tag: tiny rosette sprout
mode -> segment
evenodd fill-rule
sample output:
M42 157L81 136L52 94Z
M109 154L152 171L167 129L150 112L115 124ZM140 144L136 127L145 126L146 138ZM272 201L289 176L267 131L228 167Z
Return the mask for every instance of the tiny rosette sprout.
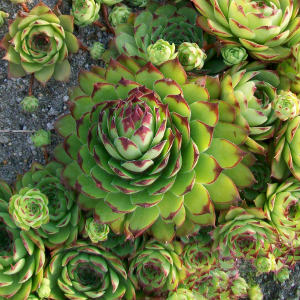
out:
M31 139L35 147L43 147L49 145L51 142L51 133L50 131L46 131L42 129L41 128L38 132L34 133L31 137Z
M0 45L7 51L4 59L9 61L8 72L9 78L14 77L22 77L29 73L34 73L34 77L44 85L49 81L52 76L59 81L68 81L70 76L71 70L70 65L67 59L69 53L78 53L80 41L72 34L74 28L73 17L65 15L56 16L51 9L40 1L29 13L23 14L15 19L9 26L9 31L2 40Z
M131 13L131 9L127 6L124 4L120 5L116 5L112 10L109 15L109 20L112 26L116 27L117 26L121 24L127 23L127 21Z
M85 232L82 236L86 237L88 236L93 243L98 243L98 242L107 240L109 231L109 226L105 224L96 223L94 219L92 218L90 218L86 220L85 228Z
M98 20L99 16L98 14L100 9L100 5L97 0L73 0L72 3L72 8L70 14L70 15L74 17L74 23L80 27L84 27L91 24L95 21Z
M17 226L26 231L32 228L38 229L42 224L46 224L49 220L48 199L46 196L37 189L22 188L18 194L12 196L9 201L9 205L8 209L10 214Z
M181 287L177 289L177 291L170 292L167 297L166 300L194 300L199 298L195 298L193 292L185 288Z
M229 66L235 65L247 59L248 55L245 48L241 47L225 47L221 49L221 53L224 60L224 63Z
M247 294L247 290L249 287L244 278L240 277L236 278L238 279L233 280L232 284L231 289L234 295L240 297L245 297Z
M289 279L290 270L289 272L288 268L282 268L276 275L275 273L275 277L279 282L283 283L284 281Z
M4 23L4 19L8 17L9 16L8 13L6 13L2 11L0 11L0 28Z
M91 48L89 49L91 57L95 60L99 60L105 51L104 45L102 43L98 42L94 42Z
M46 278L44 278L40 286L37 291L39 297L43 299L44 298L48 298L50 295L51 290L50 285L50 280Z
M253 264L257 269L257 271L261 273L265 273L275 270L276 266L275 256L271 254L269 254L268 257L260 257L256 258L253 262Z
M130 4L134 6L144 7L148 5L149 1L150 0L130 0Z
M193 43L185 42L178 47L178 58L183 67L186 71L189 71L195 69L200 69L204 66L204 61L207 57L207 56L200 48L196 43Z
M153 65L157 66L169 60L170 60L174 59L177 55L177 53L175 53L175 45L174 43L170 44L169 42L165 41L162 38L155 43L148 46L147 51L148 56Z
M258 255L265 256L272 251L273 245L278 241L276 229L265 221L266 215L261 208L252 208L232 207L227 211L222 211L219 218L219 224L214 231L214 243L211 250L215 251L218 247L220 251L220 255L224 257L229 257L234 256L238 258L243 258L252 260L256 258Z
M50 281L51 292L50 299L60 300L65 298L72 299L95 299L99 298L116 300L121 299L131 300L136 299L133 285L127 278L127 274L122 262L118 257L96 245L92 245L83 241L77 241L75 244L68 246L55 249L52 253L52 258L46 270L46 276Z
M45 252L45 248L42 240L31 230L25 231L18 228L11 217L8 212L8 202L12 195L12 191L8 185L4 182L0 180L0 212L1 216L0 221L0 276L1 280L0 293L0 299L27 299L28 295L35 292L40 285L44 276Z
M106 4L107 6L111 6L116 4L120 2L122 2L122 0L100 0L100 3Z
M259 195L254 201L257 207L262 207L266 213L267 217L273 224L277 229L279 233L283 236L282 238L288 243L292 243L296 236L300 231L300 226L298 225L300 220L300 200L299 202L300 195L299 191L300 187L299 181L295 178L290 178L284 182L279 185L278 183L269 184L266 192Z
M30 170L23 175L17 175L16 188L17 192L25 187L38 189L48 198L49 222L41 225L41 227L34 230L42 239L46 247L52 250L62 244L67 245L76 242L78 235L83 230L84 222L76 200L77 195L75 191L65 188L60 182L60 175L63 168L63 165L55 161L50 161L45 167L35 162L32 163Z
M143 249L132 254L129 258L130 263L128 276L136 289L142 289L144 293L148 294L165 295L171 291L175 291L180 283L186 278L188 274L187 269L180 256L183 250L182 244L178 242L169 243L167 244L158 242L155 240L149 240Z
M36 111L39 105L39 101L36 97L32 96L27 96L22 100L20 104L21 104L23 110L30 113Z
M243 0L222 1L222 0L211 1L201 0L192 0L198 10L201 14L197 20L197 25L209 33L217 36L220 41L225 45L234 46L242 46L246 48L255 59L267 61L282 61L290 56L292 46L299 42L300 34L300 29L298 25L300 22L298 14L299 8L295 1L285 1L277 0L271 1L267 0L263 1Z
M251 300L263 300L263 294L259 285L257 285L250 287L248 290L248 295L250 299Z
M288 119L291 119L299 115L300 109L300 104L299 100L295 94L289 91L282 91L281 93L277 95L277 97L273 100L272 105L276 115L280 120L285 121Z

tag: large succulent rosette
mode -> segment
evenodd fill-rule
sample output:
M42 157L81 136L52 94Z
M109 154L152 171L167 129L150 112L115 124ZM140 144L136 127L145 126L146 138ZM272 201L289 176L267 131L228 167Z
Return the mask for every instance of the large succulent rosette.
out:
M258 256L266 256L274 247L277 242L276 229L265 221L266 215L262 209L258 208L231 207L228 211L221 212L219 219L220 226L219 224L214 231L214 243L212 247L212 251L219 250L222 257L232 257L243 258L252 260Z
M44 245L40 237L35 234L32 229L25 231L22 230L16 226L8 212L8 201L12 195L12 192L9 186L4 182L0 180L0 265L0 299L8 298L14 300L27 299L30 293L36 291L43 280L45 257L45 250Z
M300 116L298 116L293 119L285 121L282 125L279 122L277 132L274 139L274 150L270 154L272 161L272 176L277 179L281 179L286 178L290 171L299 181L300 179L300 162L299 158L300 150L299 148L300 134L299 126L300 122Z
M141 63L145 64L149 59L147 49L151 44L155 44L158 40L162 39L176 46L176 53L178 46L185 42L195 43L201 48L207 44L211 44L215 42L215 37L204 32L196 26L197 12L191 4L187 1L183 1L179 3L168 3L160 4L153 1L148 6L146 10L136 13L134 17L129 19L127 24L122 24L115 28L116 32L116 36L110 44L109 48L102 57L108 63L111 57L116 58L122 53L133 57ZM226 66L221 58L214 57L210 62L209 59L215 55L215 49L206 50L207 59L203 69L209 70L216 74L224 69Z
M264 210L268 218L277 229L280 234L282 235L285 242L292 244L297 235L300 231L300 227L299 223L300 217L300 205L299 201L300 195L300 185L299 181L295 178L289 178L288 180L280 184L277 183L269 184L266 192L259 195L254 201L257 207L262 207Z
M73 30L73 17L65 15L56 16L49 7L40 2L27 14L23 14L10 23L9 32L5 35L0 44L7 52L4 58L9 61L8 74L9 77L21 77L29 73L34 73L34 77L43 84L45 85L52 76L59 81L68 81L70 76L70 65L67 59L69 53L76 53L79 49L79 42L76 37L72 34Z
M217 98L219 94L217 78L203 77L188 83L185 72L177 59L162 64L157 70L150 62L142 68L129 57L122 54L117 61L112 59L106 70L95 66L91 72L83 71L79 72L79 86L71 90L70 113L60 118L55 123L56 131L66 139L53 151L56 159L66 164L61 176L63 183L82 192L78 199L80 206L84 209L95 208L94 217L98 222L110 224L111 228L117 233L125 232L127 237L137 237L152 225L152 233L160 241L170 241L175 234L179 236L186 236L191 233L196 225L213 225L215 221L214 205L217 209L228 208L240 199L236 186L243 187L251 185L254 181L252 173L241 161L246 153L237 146L243 143L248 137L248 132L232 123L235 117L235 109L224 102L216 101L209 102L209 93L212 98Z
M146 294L165 295L170 291L176 290L178 286L189 274L180 256L184 247L180 242L167 243L169 244L160 243L154 240L149 240L143 249L132 254L129 258L130 263L128 275L133 284L136 289L142 289Z
M127 278L127 273L120 259L111 253L95 245L91 245L83 241L78 241L72 245L55 249L52 253L52 258L45 272L45 277L49 279L51 288L50 299L60 300L65 299L79 300L84 299L103 299L107 300L126 299L126 300L135 299L135 292L132 283Z
M218 0L214 1L204 0L191 0L202 15L198 17L196 24L211 34L216 35L221 42L226 45L237 46L242 45L247 49L253 57L259 60L270 61L282 61L290 56L291 52L291 47L300 41L300 32L299 27L300 23L300 19L297 15L299 10L299 2L296 0L265 0L261 1L243 0L234 0L228 1Z
M60 175L63 165L55 161L52 161L44 167L36 162L32 163L30 170L22 175L17 175L16 190L18 191L25 187L37 189L41 193L48 199L47 210L48 208L49 221L35 230L38 235L42 238L46 247L52 249L63 244L67 245L76 241L78 235L83 228L83 219L80 211L77 205L76 200L77 195L74 191L66 189L60 182Z
M276 88L279 84L279 78L276 72L271 70L265 70L265 65L260 62L256 62L249 64L247 62L243 62L233 67L224 74L221 83L221 95L220 99L229 103L236 108L236 124L250 131L250 135L246 142L246 145L249 150L255 153L264 153L265 149L259 142L269 139L274 136L275 127L274 122L277 118L274 110L272 107L272 102L276 97Z

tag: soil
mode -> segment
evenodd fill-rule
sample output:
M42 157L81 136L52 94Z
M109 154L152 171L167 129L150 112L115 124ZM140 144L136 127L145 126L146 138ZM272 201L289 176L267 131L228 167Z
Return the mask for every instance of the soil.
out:
M52 133L52 141L48 149L51 158L51 151L60 140L53 129L53 124L59 116L68 112L68 97L67 92L68 88L77 84L77 75L79 68L89 70L92 64L102 65L102 62L93 60L87 51L80 50L78 54L73 54L68 58L71 65L71 77L69 83L61 83L51 79L44 88L35 80L33 87L33 95L39 99L39 107L37 111L33 113L27 113L22 110L20 103L27 95L30 79L30 75L19 79L7 79L7 61L0 59L0 179L4 180L11 184L16 178L16 174L28 170L31 164L34 160L40 163L45 164L44 156L40 148L35 148L32 143L30 136L36 131L40 129L50 130ZM273 274L264 274L257 277L254 270L249 263L241 262L240 269L242 276L246 279L260 284L264 294L264 299L269 300L285 299L290 300L300 299L300 267L298 264L290 274L290 279L282 283L276 282L273 278ZM84 28L76 27L74 33L85 45L91 46L95 40L103 43L106 47L112 36L100 30L98 27L92 25ZM8 13L11 19L16 17L17 11L21 8L13 4L8 0L1 0L0 9ZM67 1L63 1L63 6L61 10L63 14L69 14L70 6ZM0 29L0 40L8 30L8 21L6 20L4 25ZM36 0L29 0L27 4L30 10L40 1ZM52 8L56 4L56 0L44 0L45 4ZM0 58L4 58L5 50L0 50Z

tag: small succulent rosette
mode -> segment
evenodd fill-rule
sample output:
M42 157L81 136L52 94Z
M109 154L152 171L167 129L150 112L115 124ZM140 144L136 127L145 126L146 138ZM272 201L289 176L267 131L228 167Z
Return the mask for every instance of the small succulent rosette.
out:
M8 72L8 77L21 77L29 73L34 73L34 77L44 85L47 83L52 76L59 81L68 81L70 76L71 69L67 58L69 54L78 52L80 44L78 40L72 33L74 28L73 23L73 17L65 15L56 16L47 5L40 2L29 13L16 18L9 26L9 31L2 40L0 45L7 51L4 59L9 61Z
M74 17L74 23L79 26L81 27L85 27L91 24L95 21L98 20L99 16L100 5L99 0L73 0L72 3L72 8L70 14L70 15Z

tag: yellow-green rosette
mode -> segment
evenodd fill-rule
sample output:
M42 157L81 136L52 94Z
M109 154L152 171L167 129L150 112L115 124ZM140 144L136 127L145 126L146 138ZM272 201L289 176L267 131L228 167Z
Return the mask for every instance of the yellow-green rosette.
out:
M147 51L149 58L153 65L157 66L169 60L170 60L174 59L177 55L177 53L175 53L175 45L174 43L170 44L170 43L160 38L157 42L148 46Z
M37 229L43 224L49 222L48 199L43 193L36 189L22 188L19 192L19 194L14 195L10 198L8 210L13 219L17 226L26 231L27 231L31 228Z

